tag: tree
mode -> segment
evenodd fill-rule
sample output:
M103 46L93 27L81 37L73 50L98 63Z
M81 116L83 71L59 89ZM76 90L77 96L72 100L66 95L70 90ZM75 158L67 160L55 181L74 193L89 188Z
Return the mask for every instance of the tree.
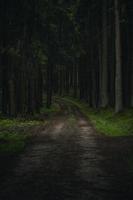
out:
M119 12L120 7L118 1L118 0L113 1L115 2L115 40L116 56L116 67L115 84L115 111L118 112L122 111L123 107L122 96L122 62L121 57L122 59L121 43L121 39L120 22L120 16Z
M103 0L103 3L102 8L103 6L102 15L103 15L102 18L103 18L102 21L102 27L103 25L102 29L103 33L102 31L102 55L101 72L101 85L100 83L101 87L100 89L101 91L101 107L105 108L106 107L108 106L108 39L107 22L107 1L105 0Z

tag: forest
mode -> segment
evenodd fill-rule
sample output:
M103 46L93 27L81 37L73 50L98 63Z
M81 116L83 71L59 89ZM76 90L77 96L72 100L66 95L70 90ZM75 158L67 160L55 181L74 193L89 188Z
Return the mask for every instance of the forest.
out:
M44 200L42 199L51 200L108 200L129 200L133 198L132 186L133 182L133 90L133 0L54 0L0 0L0 114L0 162L2 163L0 167L0 176L2 179L0 186L0 200Z
M69 95L86 101L90 107L98 108L113 107L115 112L119 112L126 108L133 107L133 71L132 48L133 32L132 28L133 18L133 4L131 0L126 1L112 0L101 0L97 1L93 0L83 0L67 1L59 0L55 1L39 0L28 0L13 1L5 0L0 2L0 24L1 28L0 35L1 39L0 48L0 104L2 114L9 116L15 116L22 114L38 112L43 104L43 96L47 95L47 107L51 106L53 95Z

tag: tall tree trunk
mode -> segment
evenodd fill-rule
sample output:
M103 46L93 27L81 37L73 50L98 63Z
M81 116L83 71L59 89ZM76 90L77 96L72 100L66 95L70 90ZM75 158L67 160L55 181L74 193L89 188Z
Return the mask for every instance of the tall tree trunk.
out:
M52 103L52 73L53 67L51 62L49 62L47 68L47 103L46 104L47 108L50 108Z
M132 72L131 77L131 107L133 107L133 66L132 69L131 74ZM133 65L133 62L132 63Z
M74 88L73 87L74 91L74 97L77 98L78 88L78 83L77 85L78 78L77 65L76 59L74 63L74 67L73 74L74 72L73 76L74 82L73 81L73 86Z
M103 17L102 22L103 20L103 24L102 31L103 29L102 48L102 57L101 74L101 107L105 108L106 106L107 108L108 102L108 64L107 60L108 52L108 39L107 22L107 0L103 0Z
M8 72L9 70L7 61L8 59L7 60L7 55L8 54L4 53L2 55L2 61L1 65L2 69L1 72L2 70L2 74L1 78L2 76L2 82L1 80L2 84L2 101L1 99L2 103L2 113L5 115L9 114L9 87L8 82L9 76Z
M115 40L116 56L116 67L115 84L115 109L116 113L122 111L123 107L122 94L122 68L121 51L121 39L120 22L120 18L119 9L118 0L115 0Z
M9 90L10 104L10 111L9 111L11 116L15 116L16 112L15 106L16 108L15 101L15 90L14 83L13 79L10 79L9 82Z

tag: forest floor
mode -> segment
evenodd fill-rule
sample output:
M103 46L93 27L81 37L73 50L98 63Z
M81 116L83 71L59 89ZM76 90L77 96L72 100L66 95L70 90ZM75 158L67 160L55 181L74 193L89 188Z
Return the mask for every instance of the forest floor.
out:
M34 136L21 154L17 155L13 158L9 156L1 159L2 169L0 168L1 181L0 182L0 200L78 200L128 200L133 199L133 171L130 167L130 161L129 157L132 157L133 149L133 136L123 137L109 137L98 133L94 128L75 106L66 105L60 104L62 112L51 118L45 127L43 124L34 130Z

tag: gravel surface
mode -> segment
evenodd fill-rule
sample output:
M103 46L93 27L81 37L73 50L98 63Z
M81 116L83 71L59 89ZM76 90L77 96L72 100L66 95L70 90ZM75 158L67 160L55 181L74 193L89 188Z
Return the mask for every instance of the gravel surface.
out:
M65 112L55 118L52 119L48 126L37 133L35 138L32 140L31 144L27 146L26 150L18 157L14 167L10 169L10 163L9 165L10 173L3 178L0 184L0 200L120 200L126 200L133 199L133 172L129 170L127 163L127 156L129 151L133 150L133 138L123 137L114 138L102 136L95 131L95 130L81 114L75 109L68 107Z

